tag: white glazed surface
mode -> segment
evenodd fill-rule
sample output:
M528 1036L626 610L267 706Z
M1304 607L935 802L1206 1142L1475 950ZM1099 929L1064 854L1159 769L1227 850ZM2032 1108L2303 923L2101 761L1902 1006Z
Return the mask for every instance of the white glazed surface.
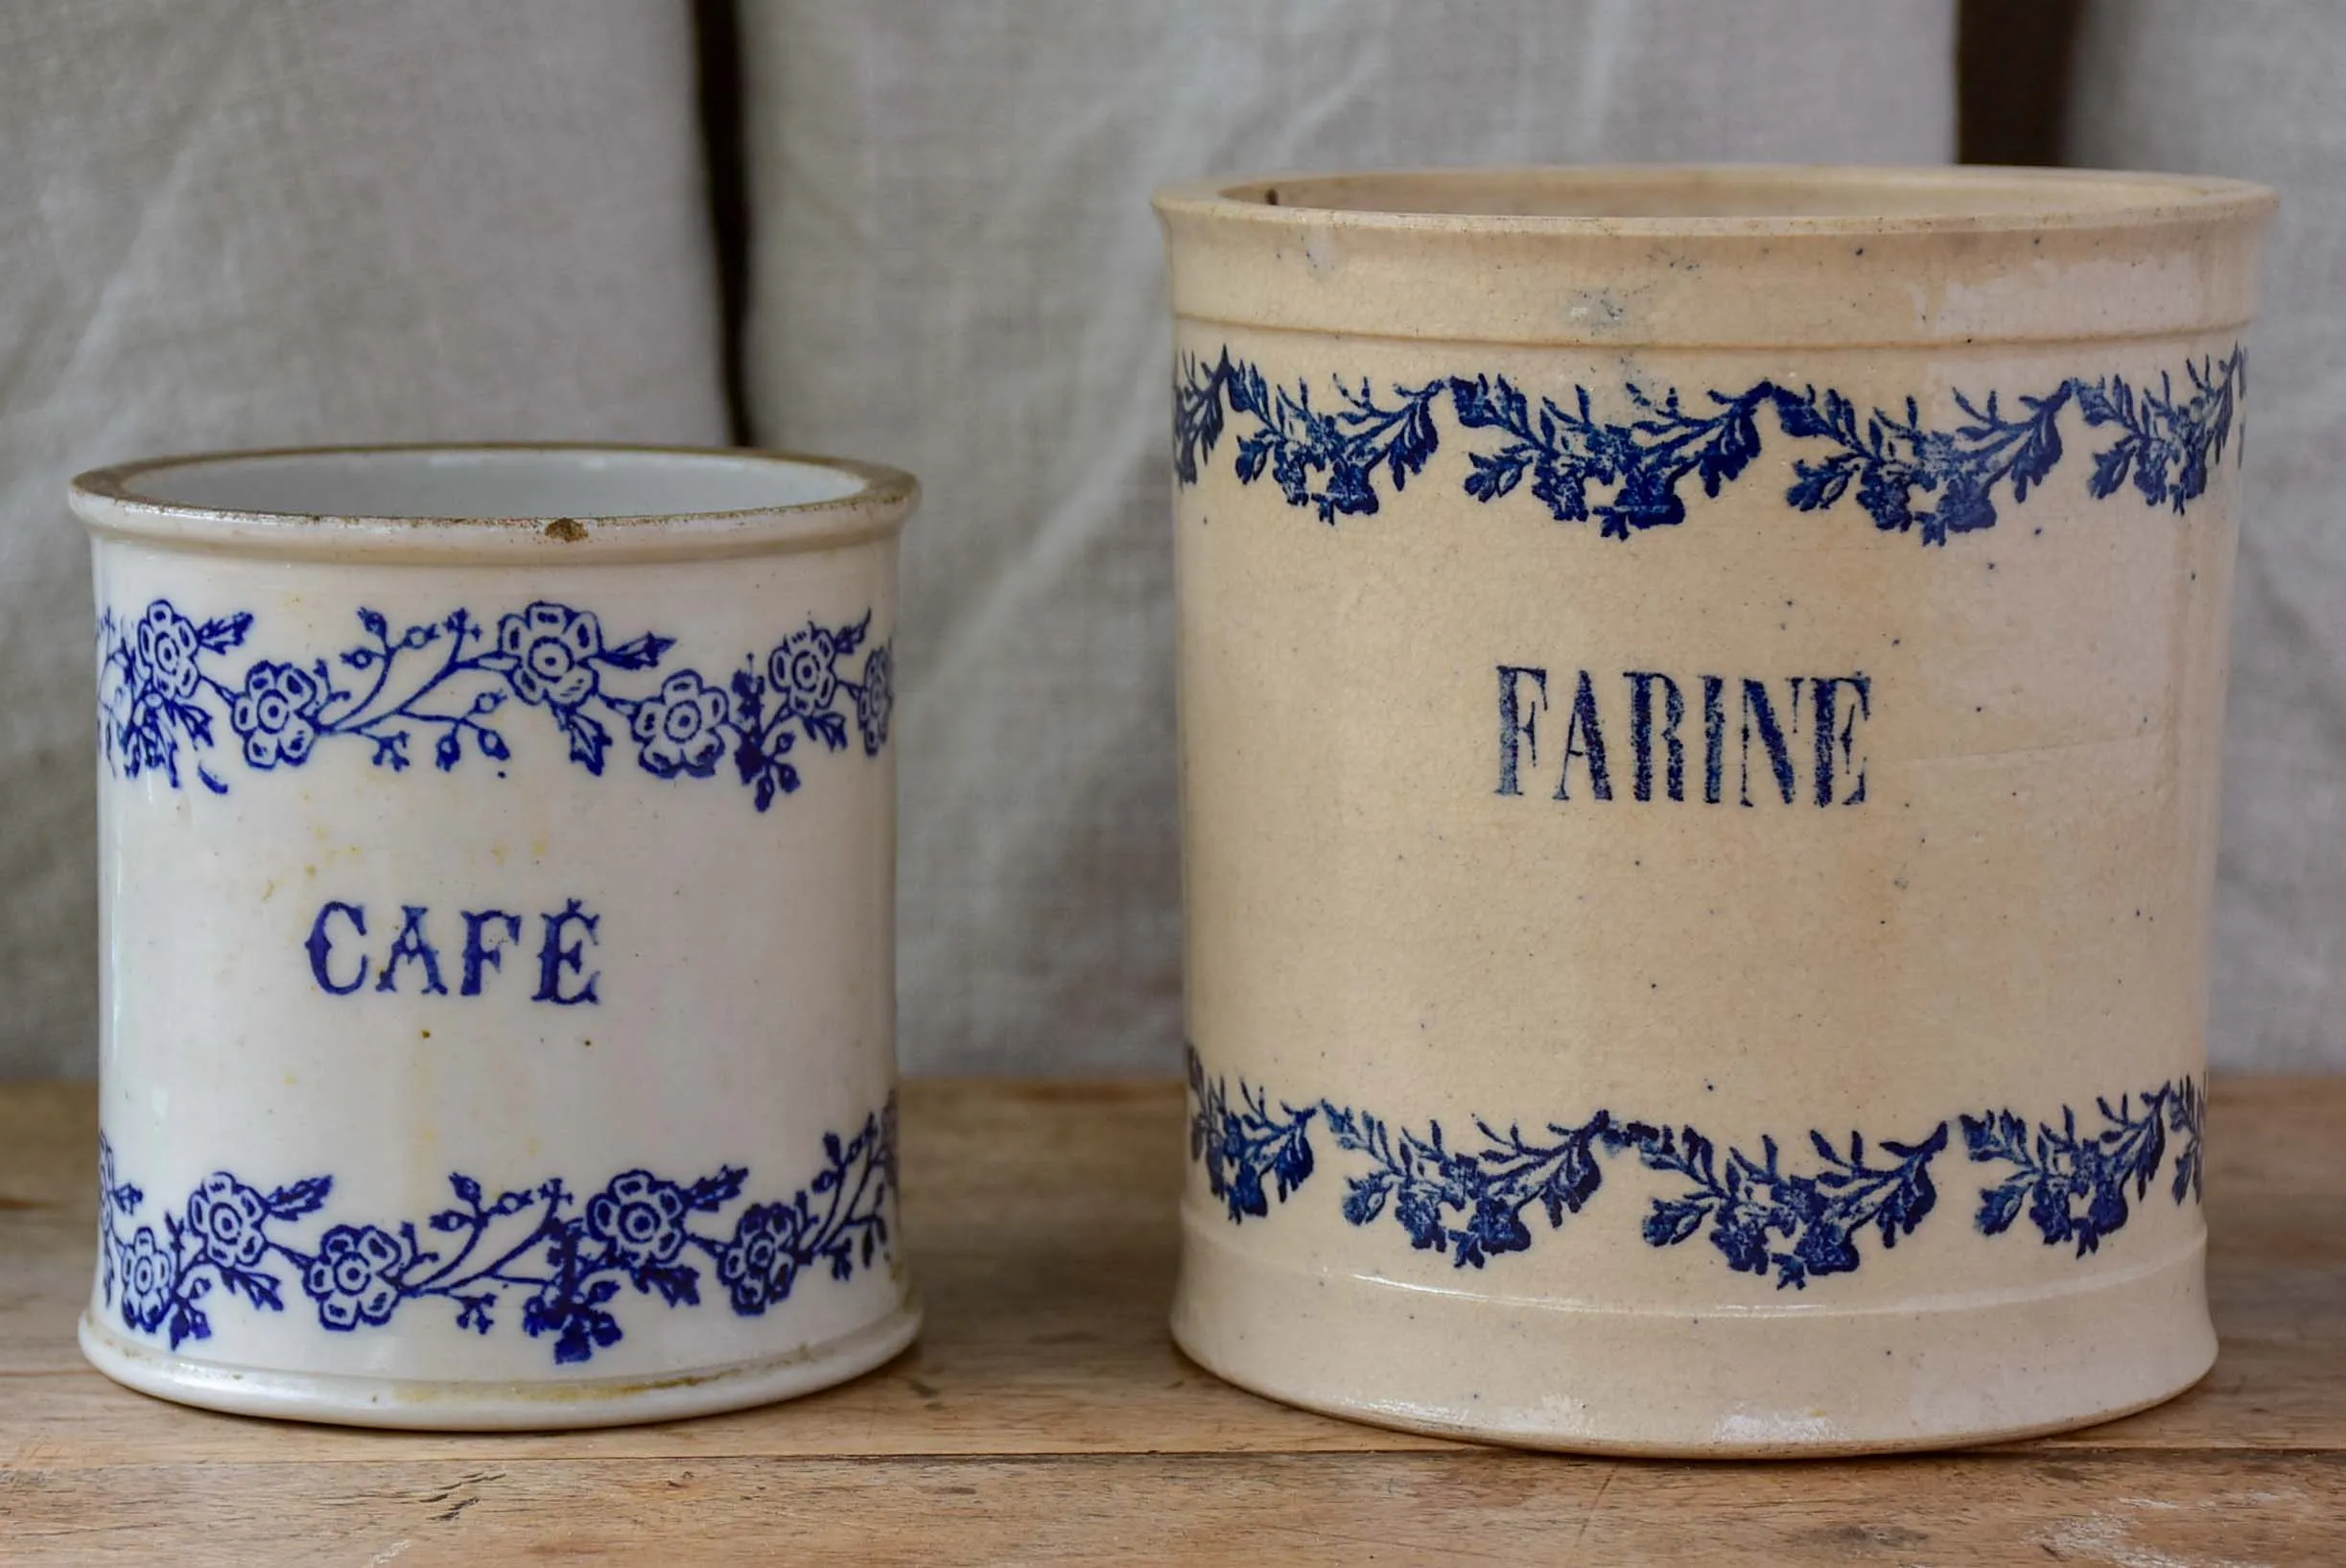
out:
M113 1189L83 1343L103 1369L151 1392L227 1409L394 1425L577 1425L663 1417L799 1392L862 1370L908 1343L917 1321L897 1248L892 1182L894 760L882 687L894 630L895 530L911 503L908 480L845 467L682 454L453 454L294 458L84 480L75 504L96 529L97 597L122 656L100 669L108 745L100 782L105 955L102 1120ZM158 669L137 622L161 601L202 636L197 682ZM211 740L165 714L169 756L139 750L160 693L185 690ZM274 730L250 696L273 683L312 707ZM777 649L816 650L798 718ZM251 672L262 660L330 676L340 697ZM411 700L451 656L458 609L477 626L453 675ZM782 726L755 764L770 790L741 777L742 736ZM502 1206L469 1252L462 1212ZM217 509L292 505L331 517L240 516ZM123 501L127 493L212 510L186 514ZM410 951L383 980L411 926L434 952ZM760 722L749 723L738 676L759 691ZM731 515L598 517L605 509ZM402 514L518 520L427 524ZM575 1245L567 1287L555 1242ZM402 728L401 767L380 750Z
M1638 1453L1775 1454L1931 1446L2083 1423L2178 1392L2211 1363L2197 1187L2207 927L2248 321L2264 194L2221 182L1935 171L1605 170L1267 178L1166 193L1176 316L1187 1012L1196 1123L1175 1335L1206 1366L1277 1397L1393 1424L1549 1446ZM2137 428L2170 436L2149 399L2191 404L2207 376L2196 436L2161 452L2155 498L2106 456ZM1982 480L1993 517L1963 509L1968 481Z

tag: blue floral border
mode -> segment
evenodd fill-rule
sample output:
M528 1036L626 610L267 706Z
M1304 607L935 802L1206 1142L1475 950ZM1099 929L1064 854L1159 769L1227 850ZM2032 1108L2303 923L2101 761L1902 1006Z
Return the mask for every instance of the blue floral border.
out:
M1671 1190L1653 1199L1642 1225L1646 1243L1665 1249L1704 1232L1733 1271L1774 1276L1777 1287L1804 1289L1812 1278L1855 1272L1864 1260L1857 1242L1870 1229L1887 1248L1915 1231L1938 1204L1931 1167L1952 1140L1948 1120L1908 1142L1849 1134L1845 1150L1820 1130L1806 1135L1817 1164L1806 1174L1792 1168L1774 1137L1763 1137L1759 1157L1720 1145L1695 1128L1630 1120L1601 1109L1578 1124L1549 1123L1534 1135L1474 1119L1475 1137L1451 1141L1436 1120L1422 1134L1328 1100L1287 1105L1240 1079L1236 1096L1189 1050L1190 1156L1234 1224L1266 1216L1309 1182L1319 1162L1312 1140L1315 1120L1360 1171L1347 1178L1342 1213L1352 1226L1369 1227L1390 1212L1417 1249L1446 1252L1458 1268L1530 1249L1536 1235L1526 1218L1536 1210L1559 1229L1595 1196L1605 1182L1604 1157L1629 1155L1670 1180ZM1974 1223L1982 1235L2003 1234L2025 1213L2048 1246L2071 1245L2081 1258L2128 1223L2131 1198L2144 1199L2167 1163L2170 1133L2177 1140L2168 1189L2177 1205L2201 1199L2204 1087L2186 1077L2139 1094L2097 1101L2101 1125L2084 1129L2065 1105L2057 1127L1999 1109L1955 1117L1971 1162L2008 1168L2000 1182L1982 1190Z
M499 713L510 699L544 711L566 740L569 760L596 776L604 773L616 723L642 770L661 779L715 777L727 760L762 812L803 783L792 755L801 739L838 753L850 747L850 713L866 756L878 756L888 739L895 692L892 644L866 645L871 616L835 627L810 620L721 679L672 668L648 690L622 690L626 675L657 670L676 641L652 632L610 643L595 612L537 600L491 621L459 608L437 620L398 627L374 608L357 610L362 638L331 658L252 661L240 674L221 668L224 656L244 645L256 618L243 610L198 620L168 598L154 598L133 617L106 608L98 620L100 740L106 766L126 779L159 773L180 788L182 753L211 748L223 718L246 767L259 773L303 767L324 742L369 742L373 765L401 772L415 761L410 746L425 737L436 768L453 772L469 755L500 768L513 757ZM210 792L225 794L229 786L199 759L193 774ZM842 665L863 649L859 675Z
M1322 522L1380 511L1379 476L1398 495L1441 448L1440 407L1463 431L1490 433L1481 450L1469 450L1465 493L1488 504L1525 487L1560 522L1599 521L1604 537L1622 538L1686 520L1685 480L1695 479L1710 498L1740 477L1762 450L1762 411L1771 411L1782 435L1816 447L1796 460L1785 502L1799 511L1830 510L1852 491L1879 530L1917 534L1926 546L1996 526L1998 486L2017 504L2062 460L2061 414L2075 407L2086 427L2110 433L2110 443L2096 455L2088 491L2104 499L2130 482L2146 503L2184 512L2223 456L2246 390L2246 354L2237 344L2228 355L2185 363L2183 391L2166 372L2153 386L2115 375L2068 378L2041 396L1954 398L1963 419L1948 429L1927 426L1914 397L1900 414L1876 408L1865 414L1842 391L1762 381L1739 391L1713 389L1692 402L1626 385L1624 412L1601 415L1588 386L1575 386L1568 400L1532 396L1503 374L1450 375L1379 395L1369 379L1331 378L1333 400L1315 407L1309 379L1279 385L1225 346L1212 361L1185 355L1176 369L1173 433L1176 479L1194 486L1231 421L1245 421L1236 437L1235 476L1247 485L1269 474L1291 506L1315 508Z
M296 1240L296 1223L325 1208L336 1182L320 1174L265 1190L223 1169L205 1178L157 1229L137 1219L146 1195L117 1176L112 1145L101 1136L100 1281L102 1299L132 1332L166 1336L172 1348L212 1336L207 1300L242 1297L256 1310L285 1311L285 1281L274 1266L287 1265L324 1330L345 1333L387 1326L405 1303L436 1299L456 1307L456 1326L488 1335L516 1298L525 1334L552 1337L555 1363L582 1363L625 1338L615 1304L625 1287L675 1308L701 1305L702 1258L737 1317L758 1317L787 1299L800 1279L819 1268L838 1281L891 1259L892 1199L897 1186L896 1103L893 1097L851 1135L825 1135L822 1167L786 1200L746 1204L726 1229L695 1227L692 1216L720 1214L740 1200L750 1172L728 1165L688 1183L631 1169L584 1195L558 1178L493 1195L473 1176L451 1173L454 1205L416 1224L334 1224L309 1241ZM425 1229L450 1240L430 1246Z

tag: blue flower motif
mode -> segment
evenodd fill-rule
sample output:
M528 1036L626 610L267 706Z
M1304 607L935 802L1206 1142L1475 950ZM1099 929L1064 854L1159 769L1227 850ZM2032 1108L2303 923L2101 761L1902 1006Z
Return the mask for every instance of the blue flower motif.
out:
M257 1310L282 1312L281 1280L260 1264L270 1250L294 1263L323 1329L340 1333L390 1324L403 1303L435 1299L456 1308L455 1327L486 1336L517 1301L524 1334L552 1338L556 1364L581 1363L625 1338L617 1300L626 1284L676 1310L702 1305L698 1272L681 1258L693 1247L716 1258L737 1314L756 1317L787 1299L800 1276L819 1263L842 1282L886 1257L897 1172L893 1099L852 1133L824 1135L821 1164L788 1201L749 1205L730 1232L692 1228L689 1217L730 1211L742 1197L748 1170L729 1165L684 1184L632 1169L585 1201L561 1178L501 1192L459 1171L449 1175L455 1203L420 1220L448 1243L426 1251L412 1219L393 1226L336 1224L308 1252L289 1234L294 1223L324 1208L337 1190L334 1177L318 1173L266 1190L217 1171L164 1218L165 1234L135 1220L147 1198L136 1184L118 1181L111 1146L100 1138L100 1292L131 1329L167 1334L171 1346L213 1333L200 1301L241 1299Z
M351 1331L363 1324L379 1326L387 1323L403 1294L400 1275L410 1261L409 1248L398 1238L376 1226L354 1227L344 1225L332 1228L322 1237L317 1254L306 1267L303 1278L304 1291L317 1302L320 1324L331 1330Z
M223 1268L242 1271L258 1266L270 1245L263 1228L269 1209L261 1193L225 1172L216 1172L206 1178L189 1198L186 1213L187 1231L200 1242L204 1258Z
M893 700L892 654L864 644L872 613L831 628L812 621L715 683L697 669L659 669L677 640L652 630L610 644L596 614L542 599L503 617L478 617L467 607L404 625L371 606L356 609L363 640L331 655L292 662L262 659L235 672L208 664L244 645L256 619L248 610L193 620L165 597L128 617L104 608L99 615L98 722L102 753L110 770L131 778L161 772L176 790L191 780L216 795L230 789L199 758L226 725L237 736L242 763L255 773L300 767L327 743L365 742L374 766L401 773L427 757L443 773L476 757L503 768L516 752L499 714L515 696L542 710L567 745L569 761L600 777L616 736L635 741L639 765L659 778L716 778L729 754L761 812L801 785L793 749L810 740L834 753L850 748L850 716L837 706L842 690L851 697L868 757L884 745ZM861 685L843 675L840 664L862 651L867 672ZM629 690L636 675L661 683L644 696ZM337 685L338 669L358 672L348 690Z
M669 779L679 774L709 778L729 748L729 701L724 690L709 686L697 672L689 669L670 674L655 694L640 703L630 720L632 733L641 745L641 765L657 776Z
M831 711L839 686L834 666L838 648L833 632L811 622L808 627L790 634L769 655L769 675L784 714L806 718Z
M586 1206L588 1233L611 1245L632 1269L670 1265L680 1255L688 1237L684 1219L691 1205L682 1187L639 1168L619 1176Z
M1404 1184L1399 1187L1395 1208L1396 1218L1411 1237L1413 1249L1441 1252L1448 1242L1448 1229L1443 1213L1440 1190L1429 1184ZM1350 1218L1355 1209L1349 1207L1347 1213L1352 1224L1367 1224L1367 1218ZM1250 1210L1259 1216L1267 1213L1267 1207Z
M1769 1240L1770 1212L1762 1206L1727 1206L1719 1213L1709 1238L1735 1272L1765 1275L1770 1272L1771 1251ZM1652 1246L1654 1228L1650 1223L1646 1232Z
M1212 1194L1226 1203L1232 1223L1270 1212L1263 1177L1270 1175L1281 1203L1311 1175L1314 1163L1307 1128L1318 1108L1280 1106L1276 1112L1262 1092L1241 1082L1238 1106L1232 1109L1224 1080L1207 1078L1201 1061L1193 1050L1188 1055L1189 1085L1199 1107L1190 1123L1190 1155L1204 1164Z
M1192 1048L1187 1061L1191 1103L1190 1156L1234 1224L1266 1217L1314 1177L1313 1122L1364 1170L1348 1178L1340 1213L1352 1226L1371 1226L1389 1211L1416 1250L1448 1253L1454 1266L1483 1268L1492 1259L1532 1248L1534 1205L1559 1229L1597 1195L1605 1182L1601 1157L1633 1158L1648 1170L1671 1179L1671 1189L1651 1198L1641 1232L1652 1248L1674 1248L1703 1232L1729 1267L1791 1289L1860 1269L1867 1230L1887 1249L1917 1231L1938 1205L1932 1165L1950 1146L1951 1124L1943 1120L1915 1141L1807 1135L1815 1159L1801 1170L1772 1136L1762 1136L1758 1156L1720 1144L1691 1126L1660 1126L1598 1111L1575 1126L1550 1121L1540 1131L1474 1121L1477 1140L1450 1140L1438 1121L1416 1133L1371 1112L1326 1101L1298 1110L1241 1078L1235 1097ZM2168 1189L2178 1205L2197 1196L2203 1091L2188 1078L2099 1106L2106 1126L2086 1132L2067 1106L2058 1123L2030 1124L2010 1110L1959 1117L1971 1160L2014 1165L2017 1173L1982 1194L1976 1229L1999 1235L2025 1211L2049 1244L2073 1243L2081 1257L2129 1222L2131 1198L2141 1200L2168 1164L2170 1131L2182 1140Z
M1846 1228L1831 1222L1831 1216L1820 1214L1805 1220L1792 1250L1794 1260L1798 1266L1797 1281L1806 1277L1852 1272L1860 1266L1862 1259Z
M317 736L317 718L327 694L324 686L314 674L292 665L260 661L247 672L245 687L234 698L230 710L230 724L242 738L246 761L258 770L299 766L312 754Z
M2089 1147L2050 1159L2029 1201L2028 1214L2051 1244L2076 1240L2083 1251L2093 1251L2103 1234L2123 1225L2129 1211L2121 1181L2113 1181L2099 1152Z
M2049 1246L2074 1242L2078 1257L2097 1251L2104 1237L2125 1226L2130 1214L2128 1186L2136 1198L2146 1197L2167 1158L2169 1130L2191 1133L2177 1157L2172 1195L2178 1204L2197 1189L2197 1085L2187 1079L2142 1094L2139 1112L2133 1095L2096 1102L2105 1123L2099 1133L2081 1129L2075 1112L2065 1107L2061 1125L2030 1125L2008 1110L1960 1118L1972 1159L2015 1166L2015 1175L1982 1194L1976 1224L1983 1234L2002 1234L2024 1211Z
M132 684L163 698L182 702L194 694L200 681L199 634L196 625L165 599L152 602L135 627L132 651Z
M1315 405L1309 381L1282 386L1225 348L1213 362L1185 358L1175 383L1174 461L1178 483L1195 485L1232 418L1248 422L1237 433L1234 476L1244 485L1269 476L1291 506L1315 508L1322 522L1379 512L1379 476L1397 493L1425 469L1443 441L1434 410L1446 401L1461 431L1473 433L1463 490L1485 504L1525 488L1559 523L1599 522L1604 536L1620 539L1686 521L1688 485L1713 498L1748 471L1762 450L1763 413L1808 454L1795 458L1784 501L1800 512L1828 510L1852 491L1879 530L1912 533L1929 547L1997 525L1999 490L2020 504L2063 458L2059 420L2073 407L2089 429L2110 433L2086 483L2089 495L2104 500L2129 480L2147 503L2182 510L2202 493L2233 436L2247 378L2243 351L2185 362L2183 387L2170 372L2137 385L2119 375L2067 378L2040 396L1952 397L1962 418L1945 429L1925 426L1917 399L1866 412L1839 390L1764 381L1694 399L1625 386L1617 413L1606 414L1584 385L1560 399L1490 373L1449 376L1379 393L1371 381L1337 378L1334 402Z
M178 1272L172 1254L160 1245L152 1227L140 1226L123 1253L121 1274L123 1286L122 1306L125 1322L135 1329L152 1332L162 1325L174 1303Z
M733 1309L740 1316L761 1316L768 1306L787 1299L799 1265L796 1250L804 1218L795 1206L782 1204L753 1205L741 1215L730 1243L717 1255L717 1276L728 1290Z
M1466 1229L1471 1240L1470 1252L1483 1258L1530 1249L1534 1238L1517 1206L1504 1190L1490 1187L1477 1196ZM1466 1261L1476 1262L1471 1255Z
M856 714L866 755L876 756L887 741L893 704L893 664L891 644L883 644L873 648L866 658L862 683L856 691Z
M556 603L537 600L521 613L504 616L500 621L499 649L514 661L506 675L516 693L528 703L573 710L596 694L599 680L593 663L604 651L599 622L592 612L577 611Z

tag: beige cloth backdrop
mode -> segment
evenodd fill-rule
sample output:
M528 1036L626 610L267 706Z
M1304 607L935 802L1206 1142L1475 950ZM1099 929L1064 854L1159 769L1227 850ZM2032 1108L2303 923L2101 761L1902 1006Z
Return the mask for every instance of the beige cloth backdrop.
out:
M2218 893L2212 1044L2217 1062L2271 1069L2346 1067L2346 534L2339 497L2346 494L2346 8L2326 0L2266 0L2217 7L2194 0L2090 0L2079 41L2065 154L2071 162L2199 171L2257 178L2281 188L2285 203L2270 239L2264 323L2252 340L2249 486L2237 589Z
M929 497L906 548L903 1052L915 1069L1164 1070L1179 1048L1179 955L1165 480L1166 330L1148 186L1173 176L1280 166L1598 158L1941 159L1953 152L1952 0L741 0L753 201L752 412L761 440L879 457L919 470ZM90 1071L96 1021L87 568L58 496L77 468L141 451L282 440L571 435L720 439L716 305L686 8L660 0L83 0L0 10L0 1076ZM2219 1063L2346 1065L2346 544L2330 523L2346 406L2346 8L2318 0L2088 0L2069 152L2079 161L2208 169L2277 180L2286 190L2252 403L2256 475L2240 592L2213 1043Z
M93 658L86 544L61 504L65 480L81 468L129 456L232 444L589 434L692 441L724 439L714 271L685 8L628 0L435 0L429 5L165 0L0 6L0 1076L94 1071L96 1033Z
M902 1043L913 1068L1166 1071L1179 1061L1179 936L1167 479L1168 346L1158 236L1144 199L1153 183L1191 174L1303 166L1623 158L1940 161L1953 153L1952 0L1629 0L1427 4L1425 0L1027 0L943 5L927 0L793 0L746 8L755 240L751 330L753 427L762 440L886 458L920 472L927 497L906 543L904 609Z

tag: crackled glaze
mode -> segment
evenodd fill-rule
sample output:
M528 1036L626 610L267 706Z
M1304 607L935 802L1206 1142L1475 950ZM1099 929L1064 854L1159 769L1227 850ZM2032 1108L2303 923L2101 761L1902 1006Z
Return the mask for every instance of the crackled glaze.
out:
M1205 1365L1265 1393L1372 1420L1548 1446L1649 1453L1799 1453L1916 1447L2075 1425L2173 1394L2210 1363L2199 1211L2205 965L2229 583L2250 400L2246 339L2268 192L2165 176L1943 171L1597 169L1301 176L1174 188L1158 199L1171 251L1192 1167L1175 1335Z
M95 536L105 1008L99 1262L82 1341L102 1369L152 1393L238 1411L375 1425L597 1425L726 1408L825 1386L894 1354L916 1328L897 1237L892 979L894 537L912 497L903 476L814 460L644 450L455 448L177 458L83 477L73 501Z

